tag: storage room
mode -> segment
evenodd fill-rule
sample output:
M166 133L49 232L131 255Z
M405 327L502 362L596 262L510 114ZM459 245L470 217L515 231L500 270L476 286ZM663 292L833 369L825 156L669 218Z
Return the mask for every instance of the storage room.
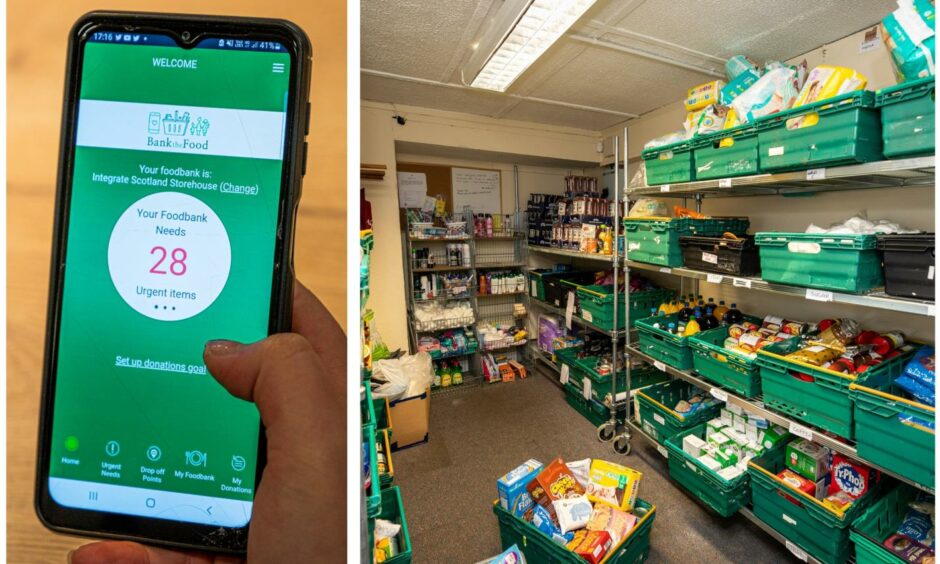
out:
M653 0L393 0L361 3L361 204L360 265L363 555L366 562L572 563L695 562L934 562L935 262L935 10L931 0L702 2Z

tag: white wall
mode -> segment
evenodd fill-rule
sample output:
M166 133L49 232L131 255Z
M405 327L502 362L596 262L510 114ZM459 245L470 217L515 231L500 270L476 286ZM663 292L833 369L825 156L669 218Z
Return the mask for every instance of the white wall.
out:
M601 139L597 132L505 120L405 106L363 101L361 107L361 162L371 164L384 164L388 168L383 181L363 181L367 199L372 203L374 239L370 300L368 306L376 312L376 323L382 337L392 350L408 346L406 311L396 176L396 161L480 166L502 169L503 209L512 209L513 179L511 164L436 158L418 155L396 155L395 142L407 142L584 162L597 162L596 144ZM557 187L558 192L563 191L564 170L525 166L520 169L521 201L523 206L528 193L537 191L552 192L549 188ZM404 126L397 125L393 115L404 115L407 120Z

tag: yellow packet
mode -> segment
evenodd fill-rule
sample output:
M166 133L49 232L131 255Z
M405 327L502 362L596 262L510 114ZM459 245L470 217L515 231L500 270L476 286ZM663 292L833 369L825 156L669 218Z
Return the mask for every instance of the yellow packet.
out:
M590 467L589 478L586 490L588 499L593 502L607 504L624 511L632 510L636 502L639 484L642 473L624 466L594 458Z

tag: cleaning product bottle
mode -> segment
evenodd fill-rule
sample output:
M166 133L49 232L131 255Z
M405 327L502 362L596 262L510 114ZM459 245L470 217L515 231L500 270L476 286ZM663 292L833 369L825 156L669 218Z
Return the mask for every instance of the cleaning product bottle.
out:
M724 321L723 319L725 314L728 310L728 308L725 304L725 300L720 300L718 305L713 312L713 315L724 325Z
M696 307L694 311L695 317L686 324L685 329L682 333L682 336L688 337L693 335L701 331L701 323L702 313L700 309Z
M440 387L442 384L442 372L441 363L435 363L435 372L433 380L433 387Z
M493 220L491 215L487 214L485 221L485 237L493 237Z
M741 323L743 320L743 315L737 308L736 303L732 303L730 308L725 314L722 319L727 325L731 325Z
M462 371L460 367L459 361L454 360L451 375L452 385L459 385L463 383L463 378Z
M441 384L442 387L449 387L452 383L452 379L451 375L450 370L447 366L446 363L442 363Z

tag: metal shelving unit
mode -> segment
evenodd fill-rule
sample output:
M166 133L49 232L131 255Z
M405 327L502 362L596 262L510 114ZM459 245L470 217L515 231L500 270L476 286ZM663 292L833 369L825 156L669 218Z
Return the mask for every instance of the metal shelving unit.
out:
M611 330L605 329L585 320L581 317L573 314L571 317L572 323L588 328L596 332L618 339L623 337L626 331L622 330ZM566 310L543 301L535 299L530 299L530 304L534 305L540 308L563 317L566 315Z
M528 245L529 251L538 253L563 257L574 259L578 259L611 263L614 261L614 256L594 253L586 253L564 249L535 245Z

